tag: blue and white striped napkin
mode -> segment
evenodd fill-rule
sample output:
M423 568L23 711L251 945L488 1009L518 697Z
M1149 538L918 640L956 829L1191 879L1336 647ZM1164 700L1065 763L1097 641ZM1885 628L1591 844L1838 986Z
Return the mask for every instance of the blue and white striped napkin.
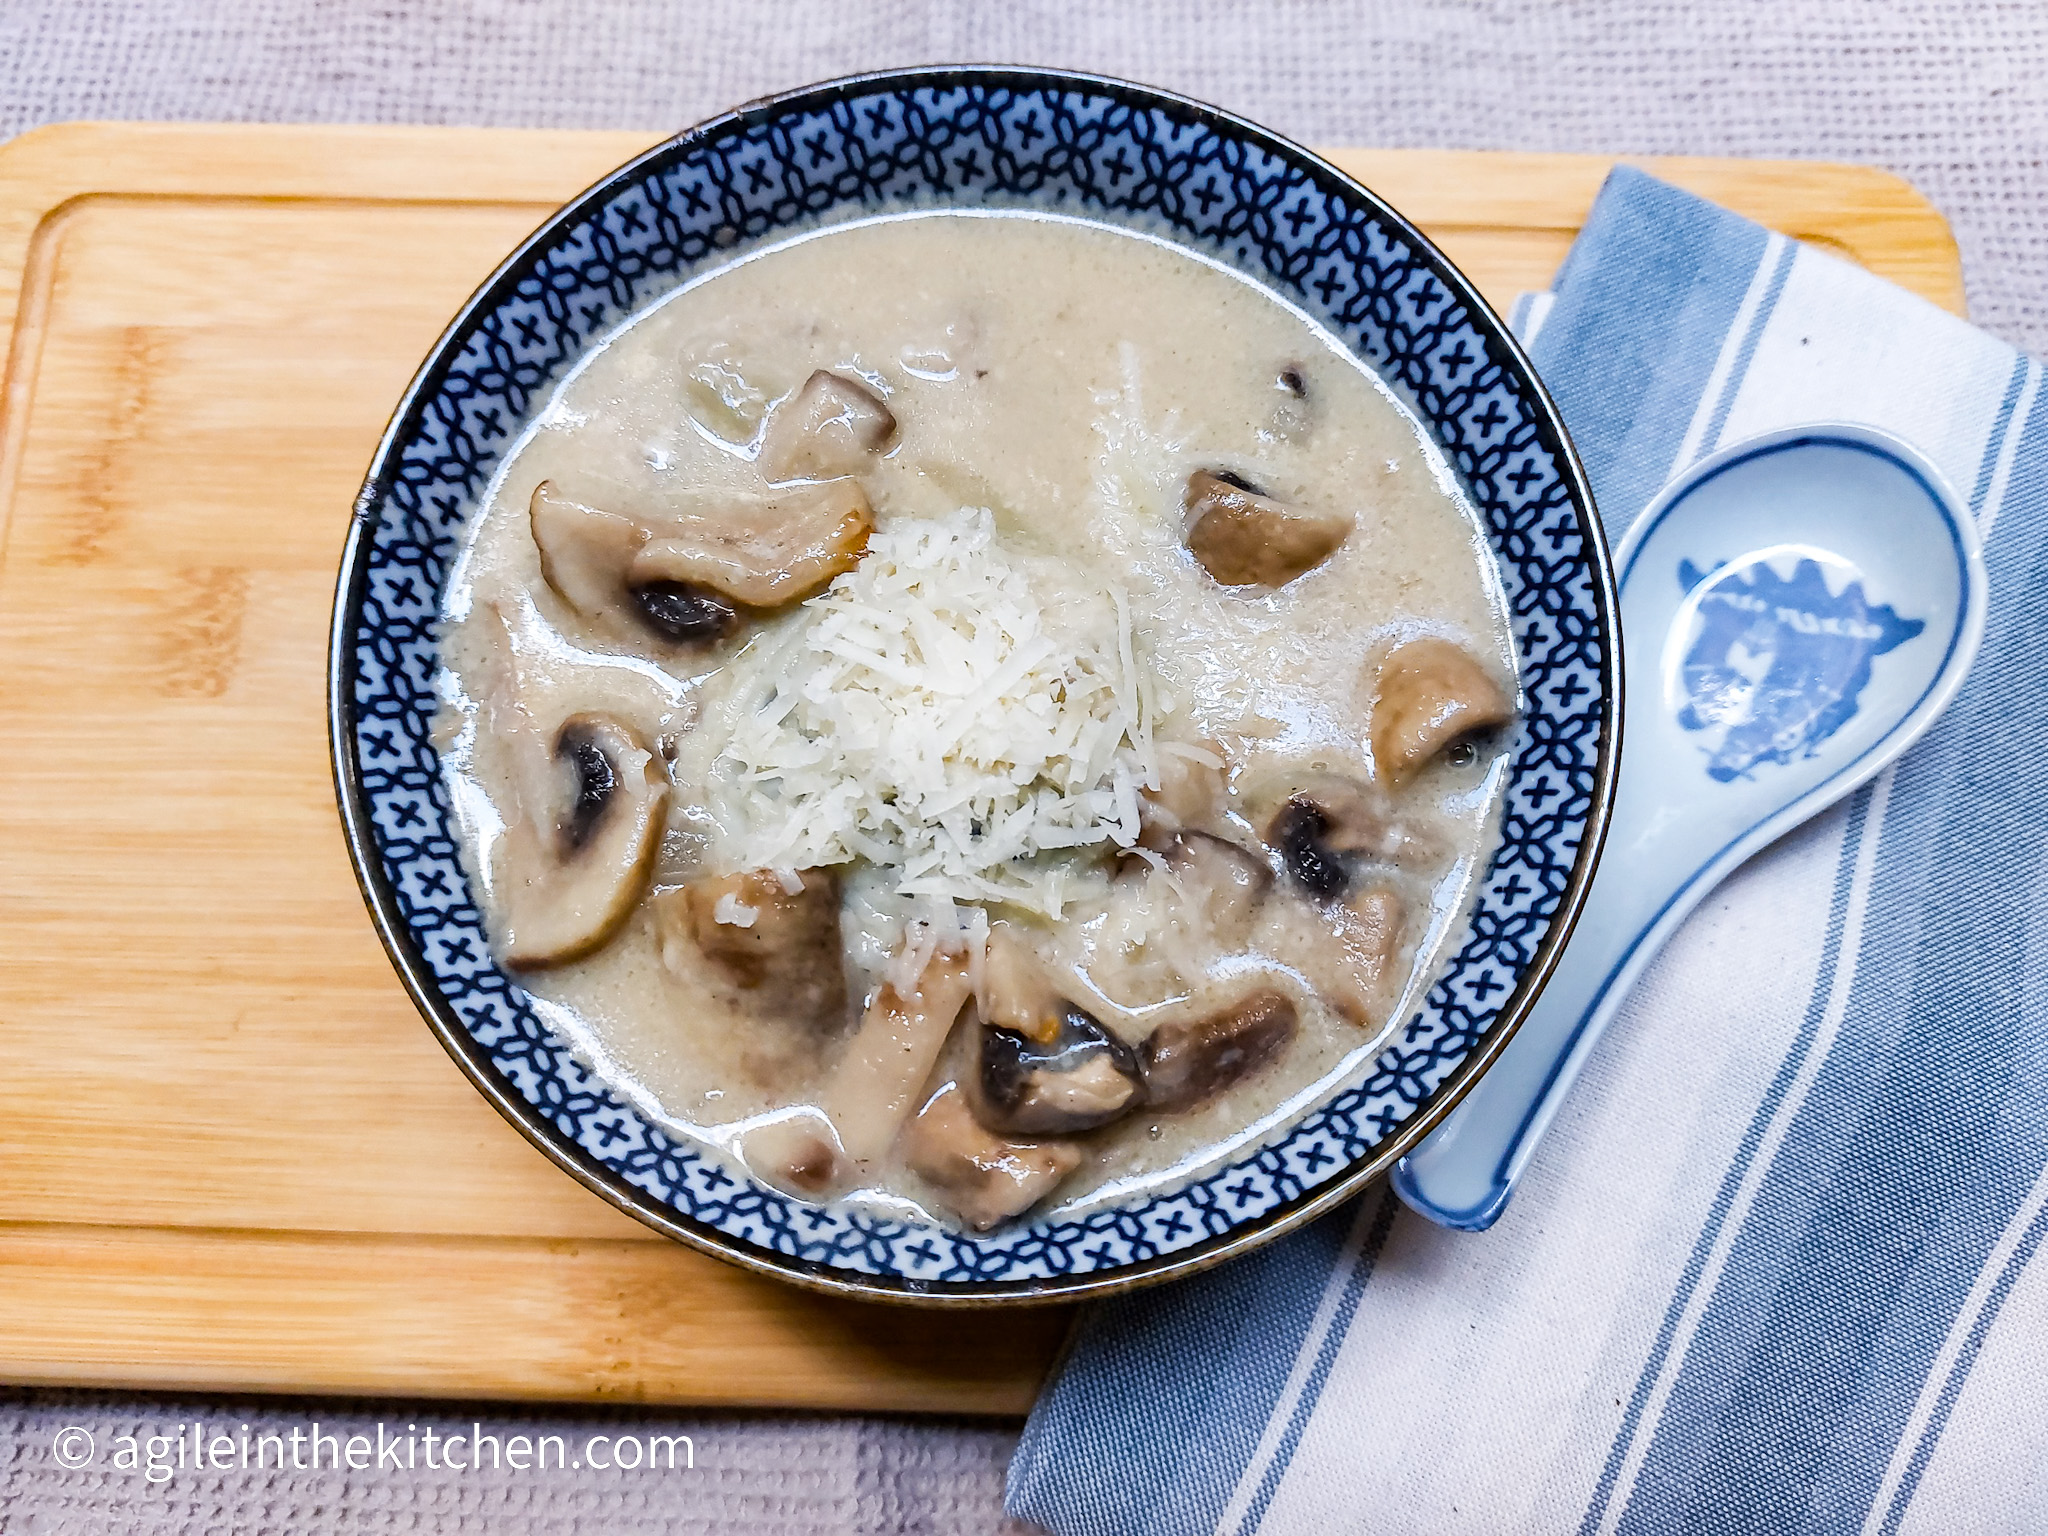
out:
M2048 1126L2048 413L2038 364L1894 286L1629 169L1612 176L1550 293L1525 307L1532 354L1586 459L1611 538L1618 538L1666 480L1720 445L1815 419L1865 421L1914 441L1968 498L1984 540L1992 593L1988 635L1966 690L1921 745L1841 807L1752 860L1695 914L1636 989L1498 1226L1477 1236L1435 1229L1378 1191L1306 1232L1197 1280L1097 1307L1033 1415L1009 1477L1010 1509L1064 1536L1594 1533L2048 1532Z

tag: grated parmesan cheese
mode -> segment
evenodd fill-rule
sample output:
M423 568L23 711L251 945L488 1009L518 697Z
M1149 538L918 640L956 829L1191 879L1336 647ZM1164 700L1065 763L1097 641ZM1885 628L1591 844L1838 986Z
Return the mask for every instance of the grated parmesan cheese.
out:
M876 531L863 561L802 607L796 634L747 658L757 670L715 763L713 781L726 800L719 860L729 869L809 869L860 859L895 870L898 894L952 902L999 901L1058 916L1075 883L1061 852L1110 844L1131 848L1139 836L1138 789L1157 783L1151 682L1139 663L1125 594L1110 592L1114 634L1088 633L1051 623L1027 575L996 543L991 512L965 507L944 519L902 519Z
M735 893L729 891L722 894L714 904L712 915L715 923L743 928L751 928L759 916L758 909L739 901Z

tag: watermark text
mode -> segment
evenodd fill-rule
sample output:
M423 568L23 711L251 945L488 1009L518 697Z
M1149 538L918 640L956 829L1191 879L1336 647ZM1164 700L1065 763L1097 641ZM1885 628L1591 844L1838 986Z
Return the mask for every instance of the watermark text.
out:
M402 1432L381 1422L346 1432L319 1424L279 1431L183 1421L167 1432L103 1434L103 1444L84 1426L62 1426L52 1438L52 1455L59 1465L72 1470L96 1465L135 1475L152 1484L168 1483L181 1471L283 1470L484 1472L505 1470L517 1473L568 1470L676 1472L694 1470L694 1443L688 1435L648 1432L575 1435L488 1432L477 1422L465 1432L408 1423Z

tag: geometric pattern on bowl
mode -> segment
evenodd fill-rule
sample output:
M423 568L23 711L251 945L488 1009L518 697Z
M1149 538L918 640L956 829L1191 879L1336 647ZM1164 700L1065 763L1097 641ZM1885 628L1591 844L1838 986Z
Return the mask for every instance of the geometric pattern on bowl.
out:
M1223 112L1122 82L1033 70L955 69L853 78L771 99L704 124L618 170L567 207L508 259L458 316L407 392L370 468L341 570L330 666L330 718L342 816L372 916L416 1003L473 1080L521 1130L584 1183L663 1231L736 1261L829 1289L925 1301L987 1301L1094 1293L1199 1267L1306 1219L1389 1165L1502 1045L1576 909L1611 790L1615 649L1611 584L1586 482L1549 400L1505 329L1458 271L1397 213L1308 152ZM1043 208L1162 235L1232 265L1306 309L1377 370L1416 411L1471 491L1502 569L1527 703L1505 787L1502 833L1462 946L1371 1068L1276 1140L1185 1187L1072 1221L1035 1220L980 1237L803 1204L741 1176L649 1123L576 1061L493 958L458 852L432 732L438 603L472 500L555 379L625 314L765 239L840 217L909 206Z

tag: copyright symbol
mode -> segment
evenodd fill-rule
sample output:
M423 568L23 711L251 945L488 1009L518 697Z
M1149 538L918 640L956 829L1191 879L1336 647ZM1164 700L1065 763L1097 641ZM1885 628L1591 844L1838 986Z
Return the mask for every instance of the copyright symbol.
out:
M91 1465L95 1452L94 1439L90 1431L80 1426L67 1426L58 1431L53 1440L53 1455L59 1465L68 1469L78 1469Z

